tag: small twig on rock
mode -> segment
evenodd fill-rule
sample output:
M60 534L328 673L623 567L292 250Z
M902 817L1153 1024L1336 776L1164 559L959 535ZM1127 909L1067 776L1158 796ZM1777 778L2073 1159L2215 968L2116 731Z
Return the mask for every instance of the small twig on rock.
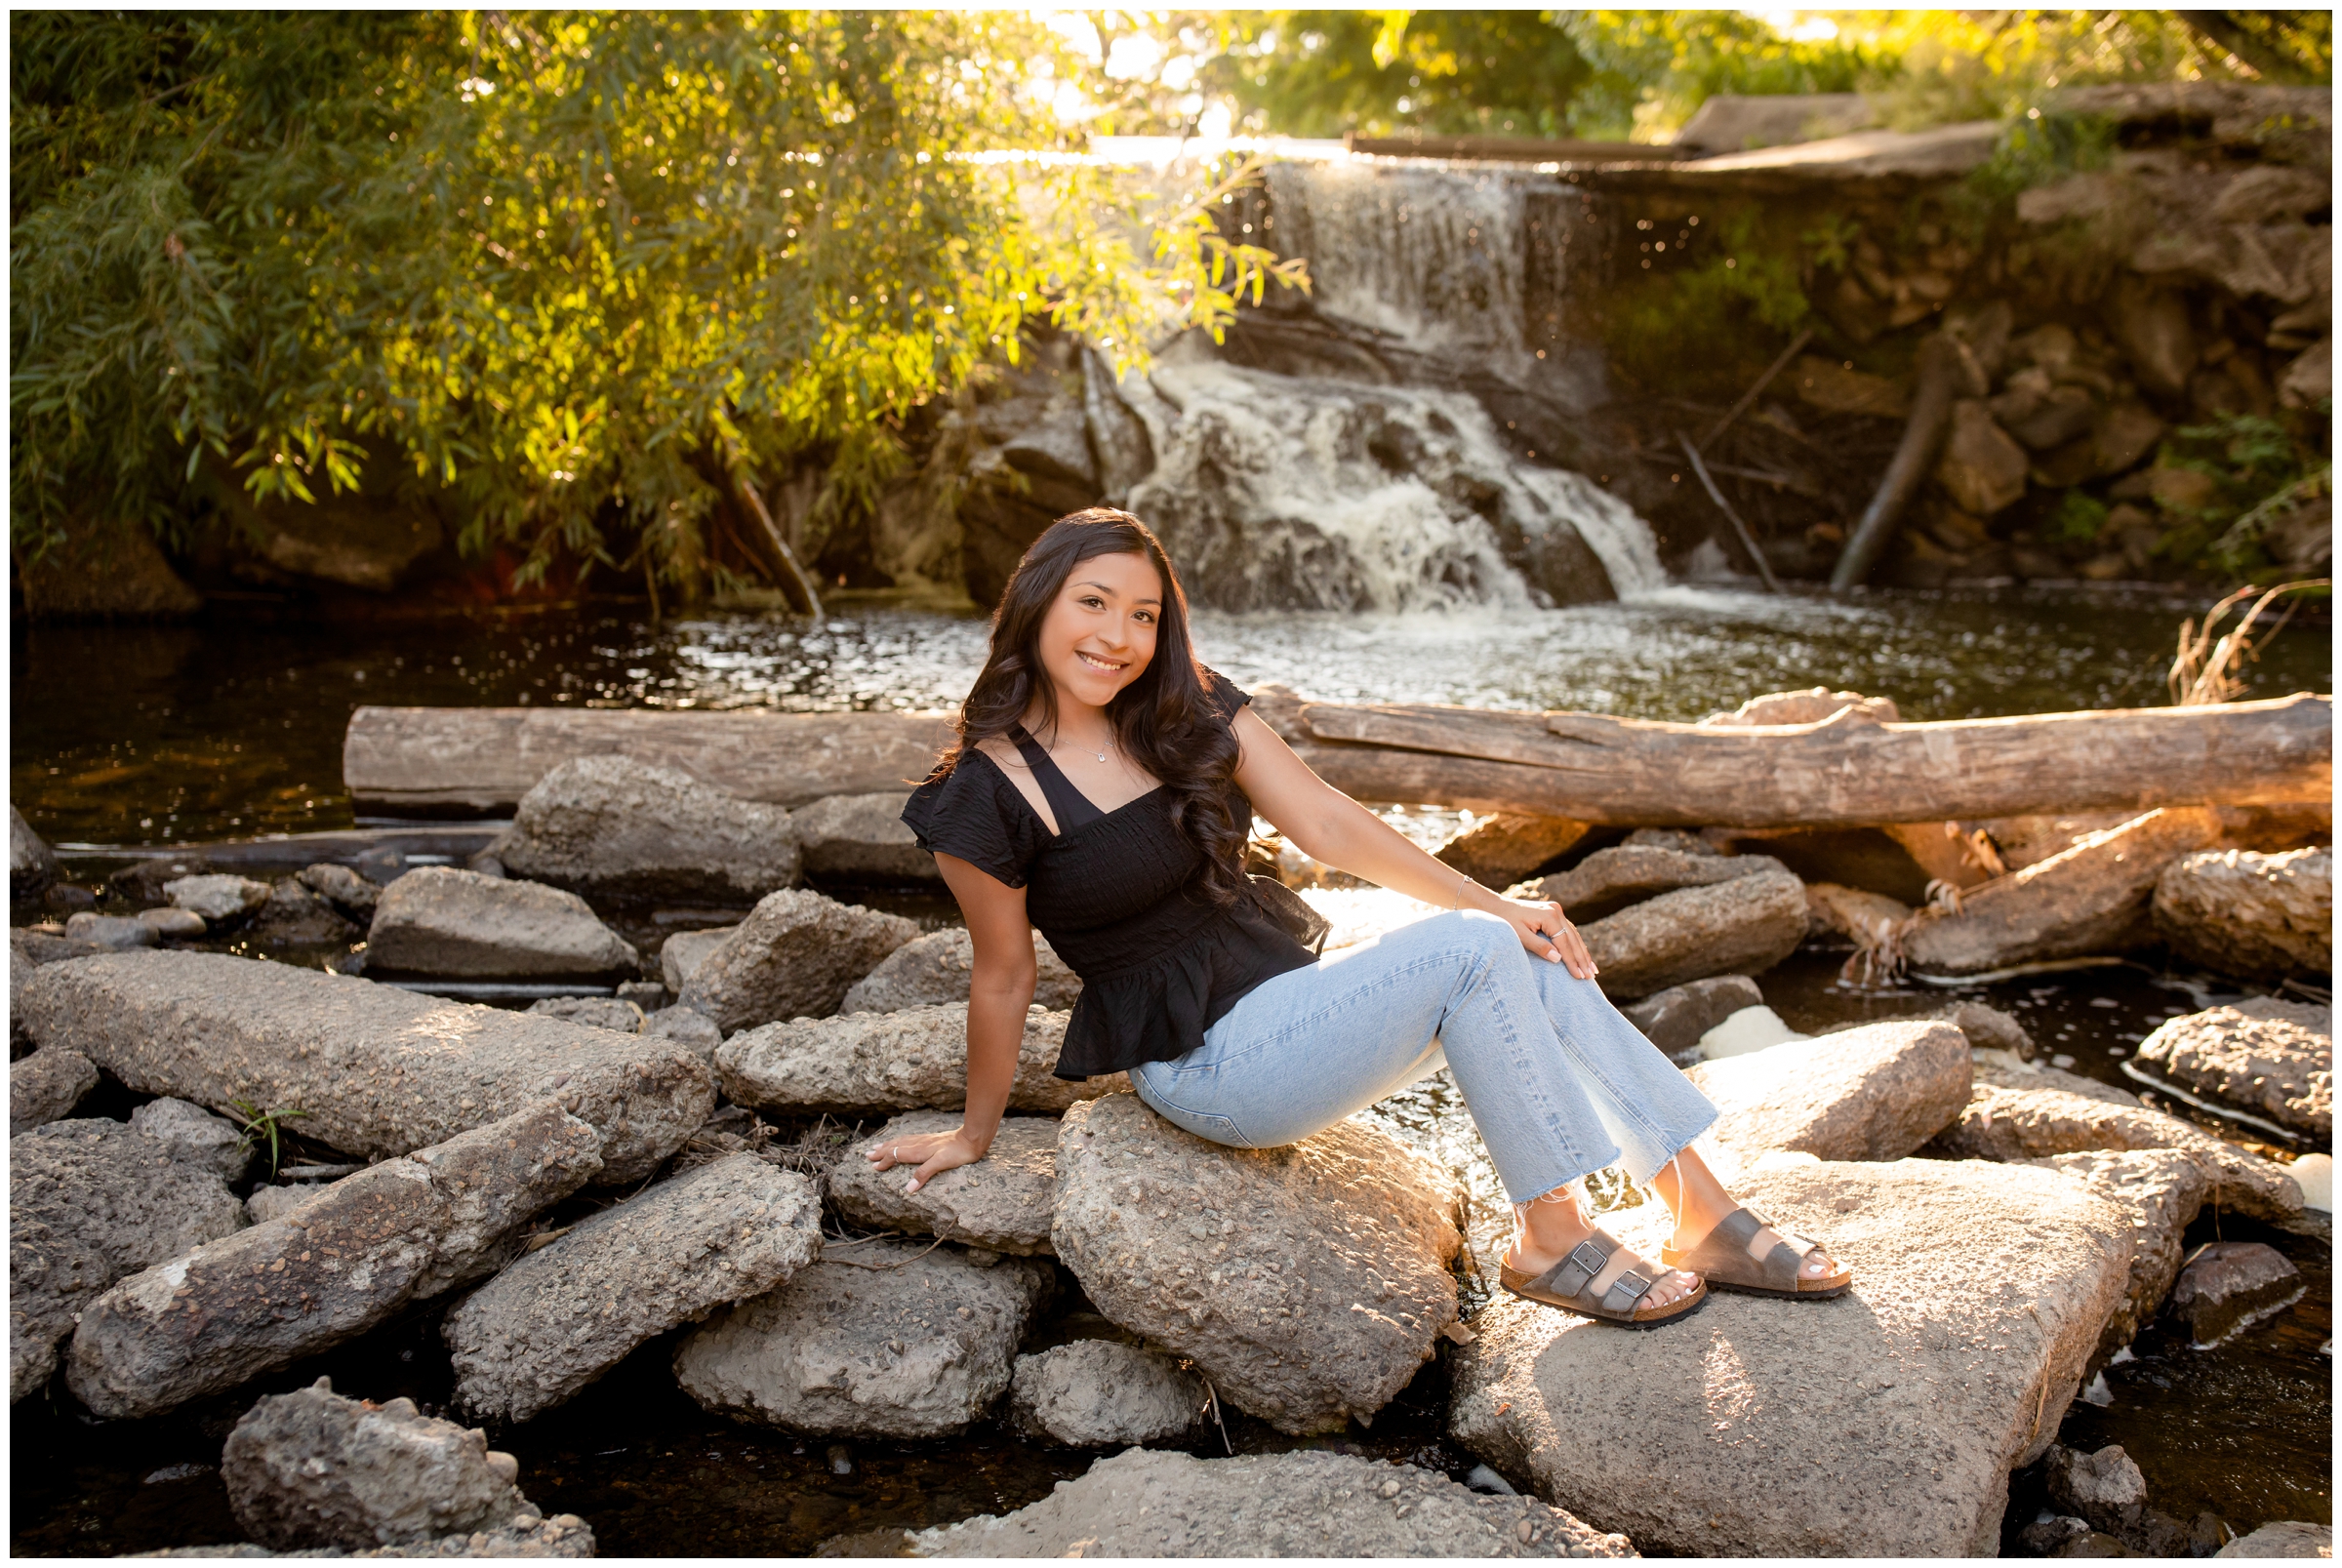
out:
M1224 1447L1229 1455L1232 1457L1232 1444L1227 1434L1215 1387L1207 1377L1204 1381L1207 1394L1207 1408L1223 1438Z
M1728 411L1711 427L1698 444L1703 449L1711 445L1744 414L1776 377L1814 337L1814 329L1808 328L1800 332Z
M853 1260L828 1259L826 1247L824 1261L834 1262L842 1266L881 1271L899 1268L917 1261L941 1246L946 1238L939 1236L926 1248L911 1257L887 1264L870 1264Z

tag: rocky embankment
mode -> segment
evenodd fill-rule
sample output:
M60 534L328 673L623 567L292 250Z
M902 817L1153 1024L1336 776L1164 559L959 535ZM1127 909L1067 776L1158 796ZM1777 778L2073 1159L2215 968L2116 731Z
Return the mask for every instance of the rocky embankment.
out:
M2321 974L2325 850L2224 846L2220 813L2005 829L2030 864L1916 909L1877 887L1878 858L1721 831L1644 830L1603 847L1500 821L1444 851L1497 885L1526 881L1572 908L1629 1018L1691 1070L1723 1114L1702 1148L1768 1217L1824 1238L1859 1281L1849 1298L1800 1308L1720 1294L1690 1322L1636 1336L1505 1298L1473 1310L1460 1180L1361 1118L1277 1150L1229 1149L1165 1124L1115 1079L1073 1084L1049 1073L1079 984L1046 951L1010 1106L989 1157L912 1191L861 1157L873 1145L953 1125L964 1089L968 940L798 885L813 859L909 872L866 799L822 812L737 803L670 771L605 757L548 774L495 853L465 867L317 864L276 884L193 864L118 880L108 909L12 934L11 1398L48 1389L108 1420L244 1401L222 1470L251 1553L578 1555L593 1548L583 1522L534 1509L480 1431L316 1388L252 1400L252 1380L427 1308L452 1350L458 1411L497 1428L550 1413L663 1335L677 1387L714 1414L812 1438L935 1439L997 1416L1034 1441L1116 1455L1030 1508L849 1547L911 1554L1963 1554L1997 1549L2011 1470L2049 1458L2063 1488L2051 1549L2100 1535L2145 1550L2190 1529L2113 1497L2127 1460L2053 1450L2066 1407L2145 1324L2166 1315L2208 1345L2287 1305L2301 1288L2282 1257L2249 1244L2184 1257L2180 1237L2206 1203L2284 1225L2306 1202L2288 1166L2123 1092L2041 1065L2016 1021L1972 1003L1802 1039L1763 1006L1762 973L1809 942L1885 966L1956 951L1969 967L2158 942L2242 978ZM2329 1010L2267 997L2172 1019L2137 1054L2150 1082L2304 1141L2331 1137ZM1174 1452L1225 1406L1301 1438L1369 1423L1434 1360L1445 1368L1451 1439L1535 1498L1478 1494L1430 1472L1322 1452L1205 1460ZM611 888L708 900L721 882L739 917L646 951L609 924ZM306 899L346 974L197 949ZM1077 1287L1107 1333L1027 1349L1053 1304ZM554 995L522 1012L451 1001L430 987L549 982ZM99 1086L142 1102L129 1122L72 1114ZM36 840L15 858L20 900L57 884ZM843 1144L786 1141L828 1116L860 1123ZM1611 1217L1629 1242L1652 1250L1649 1204ZM1372 940L1373 920L1351 918L1334 942ZM262 1158L270 1123L297 1154Z

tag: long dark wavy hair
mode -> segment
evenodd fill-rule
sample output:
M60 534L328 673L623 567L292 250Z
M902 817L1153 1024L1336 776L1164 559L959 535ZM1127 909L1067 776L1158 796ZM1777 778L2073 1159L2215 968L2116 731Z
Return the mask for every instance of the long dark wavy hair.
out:
M1204 671L1193 655L1184 589L1156 537L1135 515L1095 506L1057 519L1027 550L1010 578L992 621L989 656L954 722L958 741L940 757L931 779L950 774L980 742L1011 734L1038 697L1047 730L1056 720L1055 690L1038 661L1037 638L1044 621L1073 570L1084 561L1110 554L1144 554L1164 583L1155 653L1146 671L1117 694L1106 710L1122 750L1165 787L1173 823L1203 857L1202 890L1216 903L1229 904L1241 892L1250 815L1234 808L1238 746L1207 695Z

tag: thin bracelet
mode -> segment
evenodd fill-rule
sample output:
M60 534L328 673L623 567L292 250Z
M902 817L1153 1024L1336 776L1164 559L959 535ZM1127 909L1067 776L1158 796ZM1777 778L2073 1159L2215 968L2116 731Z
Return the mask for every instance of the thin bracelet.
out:
M1451 905L1451 912L1460 910L1465 891L1470 885L1470 879L1468 875L1458 869L1459 885L1455 900Z

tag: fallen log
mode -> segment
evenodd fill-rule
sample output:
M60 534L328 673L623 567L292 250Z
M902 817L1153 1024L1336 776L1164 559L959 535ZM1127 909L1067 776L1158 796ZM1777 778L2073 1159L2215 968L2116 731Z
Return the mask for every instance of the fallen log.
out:
M2330 802L2332 699L2312 693L2255 703L1891 724L1853 707L1810 724L1707 727L1587 714L1307 703L1279 686L1260 687L1254 707L1328 782L1358 800L1434 804L1632 826L1838 827L2193 805L2269 805ZM795 804L823 795L903 789L925 773L949 732L944 716L875 713L810 715L698 711L359 708L345 744L345 778L359 808L509 808L547 769L574 756L616 751L677 767L742 798Z

